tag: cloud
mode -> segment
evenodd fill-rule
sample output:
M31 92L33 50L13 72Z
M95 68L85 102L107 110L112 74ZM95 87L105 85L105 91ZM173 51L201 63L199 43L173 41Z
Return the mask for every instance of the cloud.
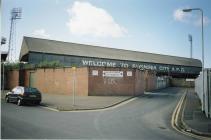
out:
M69 14L70 18L68 22L67 21L67 25L71 33L77 35L90 35L96 37L112 37L114 38L123 37L126 33L127 32L125 28L116 23L111 15L105 10L101 8L99 8L87 2L81 2L77 1L75 2L74 2L73 6L68 9L67 11Z
M176 9L173 14L174 20L180 22L191 24L197 26L201 26L201 15L199 14L195 14L197 13L192 14L191 12L184 12L183 13L182 8L181 9L179 8L180 9ZM204 24L205 26L211 23L211 21L208 17L204 16L204 20L203 18Z
M211 21L208 17L204 16L203 19L203 23L205 26L211 23ZM201 18L199 18L195 21L194 25L199 26L203 25L201 23Z
M190 13L186 13L181 10L183 9L176 9L173 14L174 20L182 22L187 22L189 18L190 19L191 18L191 14Z
M34 30L32 33L33 36L41 37L45 38L49 38L50 36L50 34L46 33L45 29L36 29L38 30Z

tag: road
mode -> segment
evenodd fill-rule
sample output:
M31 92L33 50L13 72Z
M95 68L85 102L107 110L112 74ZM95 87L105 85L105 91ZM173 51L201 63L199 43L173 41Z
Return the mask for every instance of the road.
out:
M2 100L2 108L1 117L2 121L1 128L1 132L2 138L17 139L21 138L34 139L42 138L43 139L82 139L128 139L151 140L191 140L192 138L182 135L171 128L171 115L185 89L178 88L167 88L169 89L162 90L152 93L146 95L116 108L101 111L71 112L57 112L45 109L39 106L22 106L20 107L14 104L9 104Z

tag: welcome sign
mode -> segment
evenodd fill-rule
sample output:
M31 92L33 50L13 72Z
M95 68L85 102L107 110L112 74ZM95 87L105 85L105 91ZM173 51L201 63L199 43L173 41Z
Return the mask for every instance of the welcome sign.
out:
M148 63L144 62L140 62L124 61L124 62L117 60L118 61L112 60L103 60L87 59L82 59L81 62L82 66L90 66L107 67L114 67L131 68L135 68L141 70L150 70L160 72L171 73L198 73L201 69L202 68L197 68L181 66L173 65L162 64Z

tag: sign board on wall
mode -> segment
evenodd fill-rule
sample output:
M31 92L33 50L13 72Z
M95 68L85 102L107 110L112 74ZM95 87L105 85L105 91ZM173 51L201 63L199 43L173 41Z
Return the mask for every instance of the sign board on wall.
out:
M93 70L92 73L93 76L98 76L98 70Z
M103 77L123 77L123 71L103 71Z
M127 76L132 76L132 71L127 71Z

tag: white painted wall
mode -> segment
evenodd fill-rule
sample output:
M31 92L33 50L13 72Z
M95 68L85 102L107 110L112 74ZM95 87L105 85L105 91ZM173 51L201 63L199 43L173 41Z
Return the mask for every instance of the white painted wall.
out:
M203 92L203 85L202 72L201 72L199 77L195 80L195 91L199 97L202 105L202 111L205 111L205 113L207 117L211 117L211 69L205 69L204 72L204 95Z

